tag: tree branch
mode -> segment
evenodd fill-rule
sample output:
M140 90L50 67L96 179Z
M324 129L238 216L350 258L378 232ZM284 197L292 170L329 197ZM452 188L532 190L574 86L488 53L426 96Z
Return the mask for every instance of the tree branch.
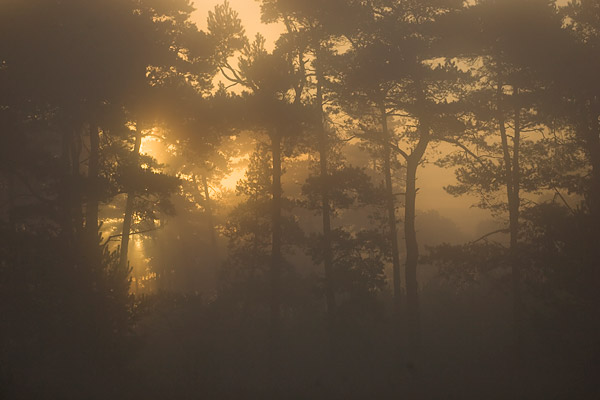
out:
M411 156L403 150L401 149L396 145L392 143L389 143L389 146L398 153L402 155L405 159L407 159Z
M484 235L476 240L475 241L471 241L469 244L474 244L480 241L484 240L488 237L499 233L510 233L510 229L508 228L503 228L489 233Z
M477 160L482 166L485 166L485 164L481 157L477 155L474 153L463 144L456 140L451 139L447 138L441 138L440 141L446 142L454 145L460 148Z
M156 231L162 229L162 228L158 227L160 228L154 228L146 230L136 232L132 232L129 234L130 236L134 235L147 233L149 232ZM102 246L103 248L106 247L107 244L114 239L118 238L123 236L123 234L119 234L115 235L112 235L108 237L106 241Z
M571 206L568 203L564 197L556 187L557 186L552 185L552 187L558 196L562 201L567 208L568 208L571 213L572 214L574 215L575 213Z

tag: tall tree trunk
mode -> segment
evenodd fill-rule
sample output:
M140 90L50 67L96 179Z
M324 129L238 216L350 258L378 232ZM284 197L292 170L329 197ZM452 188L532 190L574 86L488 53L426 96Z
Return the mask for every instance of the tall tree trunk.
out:
M336 304L333 277L333 260L331 230L331 209L329 191L329 180L328 163L329 143L323 109L323 77L320 66L317 66L317 83L316 104L319 117L319 147L320 167L321 183L320 187L322 204L321 203L323 238L323 254L325 277L325 291L330 334L330 340L332 337L333 323L335 315Z
M389 240L391 245L392 255L393 278L394 298L394 311L397 322L400 315L401 309L401 280L400 261L395 206L395 197L393 188L391 159L392 155L391 150L391 136L389 130L385 105L380 106L382 128L384 141L383 145L384 153L384 161L383 166L385 178L386 200L386 204L388 219Z
M587 141L587 147L590 157L590 161L592 168L592 180L590 198L590 210L596 221L600 222L600 139L597 132L592 131L589 135L590 137ZM600 119L600 116L596 117Z
M591 105L591 125L589 133L588 145L592 168L591 200L590 205L592 220L592 230L590 234L596 238L600 237L600 98L596 96ZM590 265L592 270L590 274L591 284L589 287L590 293L588 298L595 299L591 304L598 304L599 299L597 289L600 285L600 268ZM595 246L593 250L594 254L590 254L590 259L600 260L600 246Z
M407 298L406 297L408 320L408 337L410 349L409 354L411 363L416 361L416 355L419 351L421 342L420 319L420 305L418 287L417 271L419 258L419 250L416 231L416 199L418 190L416 186L417 175L417 171L427 149L431 138L430 129L426 118L422 116L419 120L419 141L409 156L406 157L407 169L406 176L405 207L404 226L406 251L405 274Z
M71 172L73 183L75 183L71 199L71 206L75 236L80 239L84 227L83 224L82 178L80 170L80 160L82 148L80 127L73 133L71 144Z
M71 150L73 133L67 127L62 135L62 141L61 145L62 149L61 159L62 167L62 181L59 190L59 208L61 231L62 229L63 242L68 245L73 245L74 235L72 212L71 206L72 200L72 192L73 183L71 163Z
M212 208L212 201L210 197L209 187L207 179L205 175L202 175L202 181L204 193L205 204L204 204L208 222L208 227L212 245L214 250L217 251L217 240L215 228L214 224L214 220Z
M510 241L509 256L511 264L511 280L513 303L513 336L515 355L518 363L522 355L522 303L520 263L518 255L518 245L520 198L520 152L521 112L518 96L518 88L514 88L513 99L515 103L514 134L512 148L512 157L510 153L511 146L509 145L504 112L502 108L503 92L503 86L498 84L498 120L502 144L506 181L507 198L508 204Z
M593 221L592 227L594 227L592 233L596 238L600 237L600 97L595 97L591 105L591 125L589 133L588 145L592 167L591 210ZM597 288L600 284L600 268L593 268L592 276L594 280L592 286ZM600 246L596 246L595 251L595 259L600 259Z
M512 178L513 184L513 198L510 204L510 237L511 265L513 300L513 315L515 326L515 343L517 354L520 358L523 350L523 308L520 258L518 254L518 244L520 209L520 145L521 123L521 113L519 93L519 88L514 89L513 99L515 103L514 108L514 125Z
M417 193L416 184L416 176L418 165L418 159L411 156L407 161L404 228L405 233L406 253L405 276L406 282L408 323L409 343L413 348L418 345L419 329L419 301L418 292L417 269L419 254L415 225L416 213L416 197Z
M88 165L88 187L86 211L86 230L88 235L93 244L97 241L99 222L99 157L100 151L99 132L99 128L95 126L90 126L89 134L90 138L90 151Z
M17 219L16 212L16 188L15 175L12 171L7 174L7 190L8 220L9 228L12 235L16 232Z
M600 101L597 99L593 100L588 100L583 107L584 110L579 135L584 141L592 169L591 178L591 183L589 201L590 212L598 224L600 224Z
M281 177L282 171L281 148L281 133L278 127L274 132L271 139L272 151L272 165L273 169L272 174L272 248L270 272L271 288L271 298L270 302L271 316L271 325L272 345L277 355L280 337L281 313L281 270L282 256L281 252L282 236L281 218L282 198Z
M219 268L219 251L216 232L215 228L213 212L208 182L206 176L202 174L202 181L204 193L204 205L207 218L208 227L211 240L212 249L213 251L214 263L213 280L214 278L215 287L218 288Z
M73 246L76 240L80 238L80 234L83 227L82 198L81 193L80 159L81 147L78 128L74 128L67 126L62 136L62 152L61 156L63 176L61 184L59 196L60 200L60 223L66 244Z
M120 252L120 266L122 270L128 268L128 250L130 238L132 220L134 209L135 192L132 189L127 194L126 206L124 215L121 245ZM142 128L138 125L136 129L135 145L132 154L132 158L133 162L131 167L137 171L139 162L138 163L142 137Z

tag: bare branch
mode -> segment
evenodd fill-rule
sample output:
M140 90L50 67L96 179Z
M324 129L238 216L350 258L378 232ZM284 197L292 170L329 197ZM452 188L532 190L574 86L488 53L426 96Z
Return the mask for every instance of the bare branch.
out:
M500 233L506 233L504 234L510 233L510 229L508 228L503 228L489 233L484 235L478 239L474 241L472 241L468 244L474 244L478 242L486 239L490 236Z
M354 139L360 137L359 135L353 135L349 137L344 139L340 139L341 142L349 142Z
M561 199L564 204L574 216L575 213L574 210L572 208L568 203L565 198L556 187L557 186L552 185L552 188L555 192L557 196Z
M401 149L396 145L392 143L388 143L391 148L395 151L401 155L406 159L407 159L411 156L408 153Z
M136 232L132 232L129 234L130 236L140 234L142 234L154 231L160 230L162 228L158 227L160 228L154 228L146 230ZM102 246L104 248L108 243L114 239L118 238L123 236L123 234L118 234L116 235L112 235L108 237L106 241Z
M478 155L477 155L469 149L463 144L461 143L457 140L446 138L441 138L440 141L446 142L454 145L460 148L477 160L482 166L486 166L482 158Z

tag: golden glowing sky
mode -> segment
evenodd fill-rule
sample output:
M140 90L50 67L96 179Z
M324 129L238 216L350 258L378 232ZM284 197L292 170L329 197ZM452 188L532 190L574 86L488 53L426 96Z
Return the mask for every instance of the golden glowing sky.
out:
M418 184L419 189L418 208L423 211L434 209L455 221L464 232L468 233L473 232L479 222L489 218L488 212L470 206L478 201L475 197L464 196L460 198L456 198L446 193L442 187L455 183L454 173L452 170L442 169L430 164L425 168L421 168L418 174ZM262 24L260 20L260 2L253 0L229 0L230 6L238 12L246 31L247 36L251 39L259 32L266 38L268 48L272 49L275 41L284 28L281 24ZM224 0L199 0L194 3L196 10L193 17L195 22L200 29L206 29L208 12L213 9L215 5L221 4ZM243 178L244 169L237 169L221 183L228 189L234 189L238 179ZM569 0L558 0L556 4L565 5ZM430 151L431 158L435 158L434 153ZM222 79L216 78L215 83Z
M246 30L248 37L251 38L258 32L262 33L268 40L271 47L273 43L283 29L282 25L278 24L271 24L265 25L260 22L260 3L255 0L229 0L230 6L239 13L241 19ZM208 11L214 9L215 5L223 3L223 0L198 0L193 3L196 10L193 17L196 24L202 29L206 29L206 20L208 15ZM562 6L567 4L570 0L557 0L557 5Z
M272 49L274 41L283 30L282 25L278 24L262 24L260 20L260 2L253 0L229 0L230 7L238 12L246 31L247 36L251 39L259 32L268 40L268 48ZM223 0L200 0L193 3L196 10L193 17L195 22L200 29L206 29L208 12L214 9L215 5L223 3Z

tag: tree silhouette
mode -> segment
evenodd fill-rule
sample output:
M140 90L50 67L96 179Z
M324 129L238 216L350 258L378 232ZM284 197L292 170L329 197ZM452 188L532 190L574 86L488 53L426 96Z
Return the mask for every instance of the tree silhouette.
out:
M599 313L600 159L598 80L599 8L596 0L261 0L238 15L226 0L208 13L206 33L196 26L197 15L190 0L4 0L0 4L0 377L1 398L189 398L198 392L210 398L513 398L597 398ZM258 34L249 41L240 17L251 18L259 6L262 23L273 23L279 37ZM467 209L472 199L492 217Z
M350 40L353 46L352 61L346 64L350 66L350 73L345 83L352 95L360 88L380 127L380 133L375 132L377 142L382 146L390 238L393 247L395 296L397 310L400 303L400 272L396 230L395 204L391 165L397 153L406 161L406 178L404 228L406 247L406 284L408 325L411 348L417 348L419 339L419 311L417 269L419 254L415 225L417 188L416 183L417 169L422 162L430 142L454 135L462 129L455 116L461 111L457 106L457 80L462 73L450 61L438 66L432 59L438 56L436 44L440 34L434 21L460 8L461 2L450 1L433 3L391 2L375 3L368 9L367 18ZM389 125L392 118L396 118L402 130L398 132Z
M472 131L454 143L459 146L460 157L453 159L469 167L456 170L460 185L447 188L451 193L460 194L471 189L482 196L480 205L497 213L501 210L508 212L508 226L507 231L510 235L510 258L513 304L514 341L517 359L522 358L523 318L522 267L519 254L520 214L523 208L523 192L534 192L550 186L537 171L544 153L548 151L549 141L543 141L543 131L548 130L540 116L544 93L548 93L549 85L534 73L535 69L529 61L533 54L543 59L548 57L540 41L545 41L547 36L560 38L560 22L551 4L545 1L526 3L505 2L499 3L483 1L464 12L473 27L479 34L474 47L470 47L470 41L466 39L463 55L472 56L471 63L475 62L474 74L478 80L469 96L471 100L468 104L474 115ZM499 205L489 194L505 190L505 198ZM520 31L515 30L516 21L529 20L529 25L518 25ZM522 37L527 37L528 41L524 43Z

